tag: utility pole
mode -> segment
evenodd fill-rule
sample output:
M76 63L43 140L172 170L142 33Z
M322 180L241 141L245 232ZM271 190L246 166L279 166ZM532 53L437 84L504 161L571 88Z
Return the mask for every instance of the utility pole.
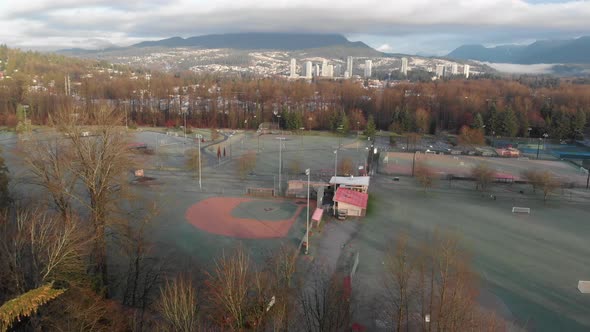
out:
M202 190L201 175L201 141L202 135L198 134L197 133L198 147L198 163L199 181L199 189Z
M306 175L308 176L307 197L307 213L306 234L306 244L305 253L307 256L310 243L309 242L309 225L310 205L310 169L306 169Z
M279 141L279 177L278 181L279 181L278 185L279 193L280 195L282 192L282 151L283 141L286 139L283 137L279 137L277 138Z
M335 158L334 175L336 178L337 174L337 168L338 156L337 152L338 154L338 149L336 149L337 150L334 150Z

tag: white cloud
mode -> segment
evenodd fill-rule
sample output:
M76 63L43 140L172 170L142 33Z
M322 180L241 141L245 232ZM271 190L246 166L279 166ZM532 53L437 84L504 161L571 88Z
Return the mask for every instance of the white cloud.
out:
M56 48L73 46L84 40L97 38L110 40L117 44L129 44L141 39L165 38L176 35L187 36L212 33L255 31L327 32L351 35L360 34L373 36L381 41L376 46L392 46L385 51L399 52L399 38L406 38L404 49L408 51L431 48L442 41L435 40L433 45L416 45L421 41L428 40L427 35L446 35L455 42L466 39L473 40L485 37L484 43L501 43L513 36L527 33L517 41L543 38L544 32L565 36L589 34L590 1L566 1L559 3L531 3L520 0L421 0L405 1L402 6L398 1L370 0L325 1L311 0L129 0L123 1L117 0L5 0L0 2L0 41L15 46L25 46L36 45Z
M392 52L393 50L393 49L389 44L385 43L386 44L381 44L380 46L376 47L377 50L383 52Z

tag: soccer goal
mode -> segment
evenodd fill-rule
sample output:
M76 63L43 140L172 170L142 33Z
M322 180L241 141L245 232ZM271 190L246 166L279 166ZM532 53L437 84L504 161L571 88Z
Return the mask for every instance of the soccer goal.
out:
M578 288L581 293L586 294L590 294L590 281L584 281L580 280L578 284Z

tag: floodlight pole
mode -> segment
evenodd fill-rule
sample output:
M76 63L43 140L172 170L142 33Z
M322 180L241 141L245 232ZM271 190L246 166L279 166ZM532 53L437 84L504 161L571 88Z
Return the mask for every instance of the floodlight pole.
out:
M286 139L283 137L279 137L277 138L279 141L279 181L278 185L279 193L280 195L282 192L282 187L281 183L282 179L282 149L283 141Z
M310 243L309 242L309 229L310 201L310 169L306 169L306 173L308 177L307 194L307 214L306 233L306 244L305 253L307 256Z
M202 135L198 134L197 133L198 145L198 160L199 166L198 164L199 178L199 186L200 190L202 190L201 173L201 141Z
M337 159L338 161L337 155L338 149L336 149L335 151L334 149L335 159L334 176L334 188L336 191L336 186L337 168ZM334 207L333 209L334 211L334 216L336 216L336 202L334 201L333 203Z
M336 149L335 151L334 149L335 158L334 175L336 178L337 174L337 169L338 153L338 149Z
M417 151L414 152L412 167L412 177L414 177L415 173L415 164Z

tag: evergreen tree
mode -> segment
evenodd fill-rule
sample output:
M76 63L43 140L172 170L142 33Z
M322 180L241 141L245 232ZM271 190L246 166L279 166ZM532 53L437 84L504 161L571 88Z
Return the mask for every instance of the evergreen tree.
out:
M372 115L370 115L368 119L367 126L366 124L365 134L367 137L374 138L374 136L376 132L376 125L374 121L374 119Z
M474 120L472 124L472 128L476 129L480 129L484 127L484 121L482 115L478 112L475 116Z
M413 119L411 114L409 113L407 109L404 109L401 115L402 116L401 123L401 127L404 132L412 132L414 128L414 119Z
M572 121L571 126L572 124L572 131L575 137L578 133L583 133L584 127L585 129L587 118L586 119L586 114L583 109L579 109L574 115Z
M340 121L339 128L339 133L345 135L349 133L350 129L350 124L349 120L347 116L343 111L342 114Z
M495 104L496 103L492 104L489 110L486 128L489 134L493 134L494 132L498 132L499 126L500 121L498 112Z
M550 131L550 136L554 138L561 139L568 137L570 134L571 124L571 120L569 116L565 112L560 110L552 117L553 121L551 122Z
M506 136L512 137L516 136L516 135L518 131L518 123L515 115L513 110L511 108L507 108L503 113L502 116L501 129L501 133Z

